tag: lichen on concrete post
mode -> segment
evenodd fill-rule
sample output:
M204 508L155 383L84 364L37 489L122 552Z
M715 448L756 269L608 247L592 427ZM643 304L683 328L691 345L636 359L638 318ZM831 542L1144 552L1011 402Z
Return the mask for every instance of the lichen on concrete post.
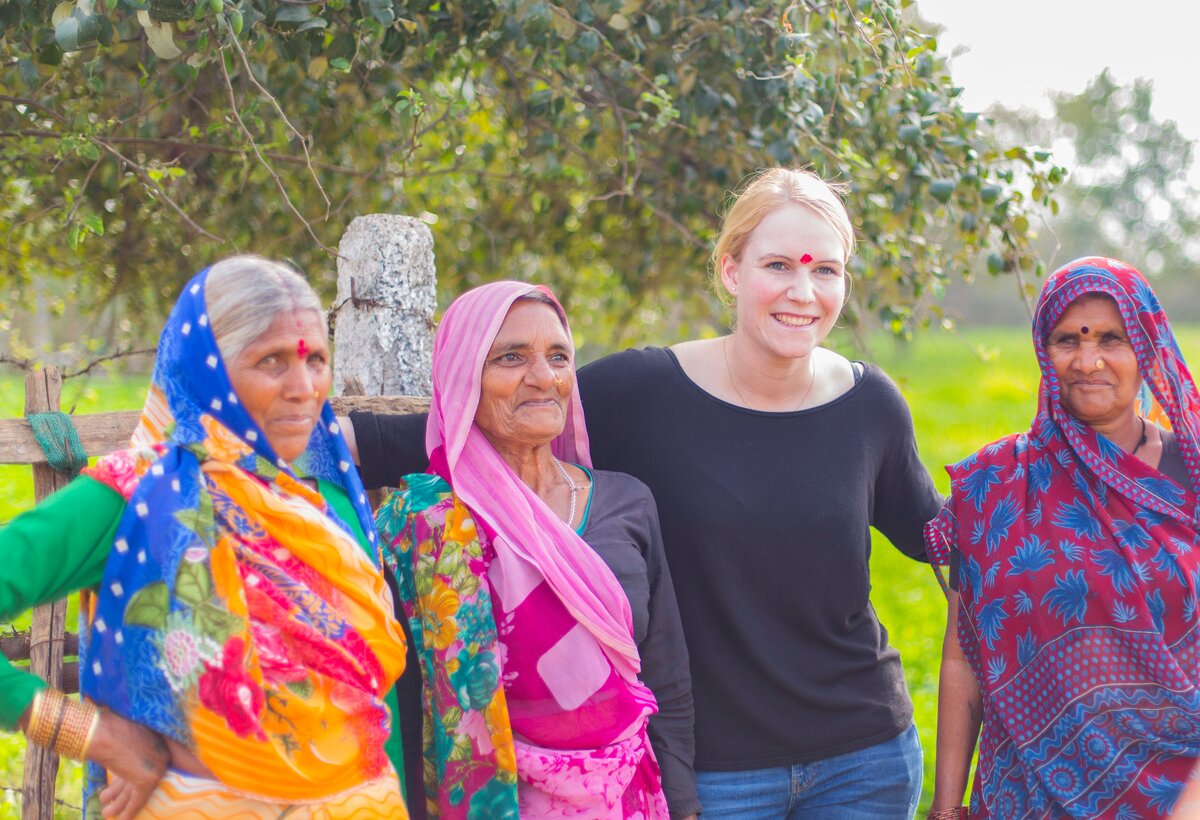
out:
M359 379L367 395L430 396L434 307L436 303L436 280L432 235L427 225L419 219L396 215L378 214L357 217L351 222L340 243L337 263L338 283L334 317L334 392L341 395L349 378Z

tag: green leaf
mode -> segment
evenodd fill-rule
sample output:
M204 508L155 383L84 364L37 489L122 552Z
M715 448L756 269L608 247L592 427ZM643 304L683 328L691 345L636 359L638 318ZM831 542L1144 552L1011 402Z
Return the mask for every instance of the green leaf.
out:
M302 699L307 699L312 696L314 689L313 683L307 678L299 681L289 682L285 684L287 689L295 694Z
M932 182L929 187L930 194L940 202L947 202L953 194L957 186L957 181L950 179L939 179Z
M190 606L196 606L210 599L213 593L213 583L207 560L193 562L185 558L180 563L175 582L175 594L180 601Z
M395 21L395 14L392 0L363 0L363 8L371 18L385 26L389 26Z
M244 620L209 602L205 602L194 608L194 616L198 631L204 636L222 644L230 637L244 631L246 624Z
M302 24L295 29L296 33L300 33L306 31L318 29L323 29L328 26L328 22L322 17L313 17L313 18Z
M18 59L18 73L25 85L31 88L37 86L40 81L38 71L33 61L26 58Z
M472 756L472 743L470 738L465 735L454 735L454 745L447 758L450 762L463 762L471 760Z
M275 23L296 24L304 23L313 17L311 8L307 5L292 5L283 5L276 11L275 18Z
M187 19L193 16L195 5L194 0L149 0L149 12L151 17L158 22L173 22Z
M127 626L140 626L159 631L165 629L169 607L169 592L165 583L156 582L141 589L130 598L124 613L124 621Z

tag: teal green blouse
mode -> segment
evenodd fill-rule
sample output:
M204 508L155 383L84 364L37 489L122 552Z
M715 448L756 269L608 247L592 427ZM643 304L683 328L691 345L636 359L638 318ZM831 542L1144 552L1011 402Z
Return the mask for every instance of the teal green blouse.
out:
M101 583L106 561L125 507L125 500L110 488L84 475L30 510L16 517L0 531L0 612L0 621L6 621L36 606ZM47 684L29 672L16 668L0 655L0 729L12 732L36 693ZM339 486L320 480L318 490L341 520L349 523L362 549L371 551L349 497ZM384 747L402 779L404 769L395 690L386 696L394 730Z

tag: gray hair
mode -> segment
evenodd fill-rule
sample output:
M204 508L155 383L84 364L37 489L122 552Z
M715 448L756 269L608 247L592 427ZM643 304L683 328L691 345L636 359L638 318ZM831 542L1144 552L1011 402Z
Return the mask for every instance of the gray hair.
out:
M327 333L326 318L319 297L303 277L286 265L253 255L238 255L223 260L210 267L205 286L205 302L210 325L224 362L231 362L268 328L279 314L310 310L316 313L323 329Z

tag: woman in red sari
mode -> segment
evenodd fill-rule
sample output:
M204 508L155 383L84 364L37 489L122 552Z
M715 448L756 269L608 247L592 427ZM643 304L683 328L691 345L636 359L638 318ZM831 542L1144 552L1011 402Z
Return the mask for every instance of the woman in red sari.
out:
M935 794L930 818L958 817L977 734L979 758L969 816L1016 818L1071 817L1151 818L1169 815L1200 753L1200 531L1195 494L1200 485L1200 398L1159 303L1140 272L1115 260L1092 257L1071 262L1047 279L1034 317L1033 340L1042 374L1038 411L1030 430L996 441L951 468L952 498L926 531L927 547L935 562L953 565L941 678Z

